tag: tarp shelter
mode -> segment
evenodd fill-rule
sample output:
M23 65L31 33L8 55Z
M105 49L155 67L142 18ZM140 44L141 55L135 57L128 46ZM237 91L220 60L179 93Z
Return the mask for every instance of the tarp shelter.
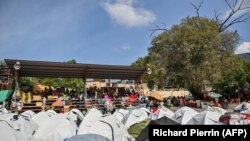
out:
M136 139L137 139L140 134L142 131L142 130L146 128L151 121L151 119L149 118L146 119L138 123L133 125L128 129L128 133Z
M111 140L103 136L95 134L82 134L84 135L80 135L74 136L68 139L67 141L111 141Z
M63 141L75 135L76 135L76 131L77 129L73 127L72 126L69 120L68 120L64 117L59 115L55 115L48 120L42 125L41 125L35 133L33 137L42 141Z
M72 111L71 109L69 113L68 111L67 117L68 119L76 123L77 127L79 126L84 118L83 114L81 113L82 112L77 109L72 109Z
M146 120L141 122L144 122L146 122L144 125L147 123L147 126L143 128L140 132L139 132L135 130L139 130L142 128L134 128L138 126L136 124L130 127L132 128L127 130L129 131L129 132L135 135L132 136L137 136L136 141L148 141L149 139L149 125L181 125L178 122L168 117L162 117L162 118L155 120L151 120L149 124L148 125L147 122L148 121ZM136 123L139 124L141 123ZM136 131L133 131L134 130Z
M125 124L126 121L129 115L129 111L124 109L117 109L113 114L114 116L124 124Z
M0 120L1 124L3 122L7 123L9 127L11 127L12 130L13 128L13 133L15 132L18 136L22 136L26 138L31 137L34 132L38 129L38 125L32 120L27 120L22 117L24 116L20 116L16 114L14 114L10 113L12 114L8 114L2 115L0 116ZM0 129L2 129L1 127Z
M0 102L2 102L6 100L14 91L15 90L0 90Z
M0 121L0 127L1 131L0 134L1 140L6 141L17 141L16 136L15 138L14 130L8 125L9 124L3 121Z
M36 123L40 126L44 124L45 122L49 120L50 117L49 117L48 113L47 113L43 111L42 111L38 113L32 117L32 120L36 121L34 122Z
M244 110L250 109L250 103L246 102L243 102L239 104L233 109L236 111L241 111L245 109L242 109L244 104L246 109Z
M55 115L57 115L57 113L53 110L47 110L46 113L47 113L49 117L51 117Z
M108 116L107 116L100 119L99 120L92 124L92 126L80 134L97 134L105 137L113 141L128 141L129 137L129 135L126 128L125 127L117 118L112 115Z
M185 125L192 117L198 114L199 113L191 108L184 106L186 107L183 107L177 110L174 115L173 118L180 123Z
M57 99L52 105L53 106L63 106L63 102L64 98L61 97Z
M204 111L200 113L191 118L187 123L187 125L215 125L219 123L219 119L221 115L221 114L218 113L213 111Z
M218 93L212 92L211 92L207 95L210 96L212 98L218 98L222 97L222 95Z
M90 109L81 123L79 127L78 134L82 134L87 132L89 129L90 128L92 127L94 123L98 121L103 115L98 109L91 108L93 109Z
M132 125L136 123L140 122L148 118L148 113L144 110L138 109L134 109L130 114L125 124L126 127L128 128Z
M204 111L213 111L218 112L218 113L223 115L227 113L228 111L222 108L213 106L214 107L209 107L211 106L207 107L208 108Z
M150 94L150 98L151 97L157 100L162 101L163 101L163 97L158 93L157 92L153 92Z
M171 118L173 115L174 117L174 112L173 112L170 110L166 108L160 108L156 113L152 113L150 114L150 118L153 120L159 119L165 116Z
M23 112L21 115L25 118L29 120L32 119L33 116L37 114L31 110L26 110L28 111Z

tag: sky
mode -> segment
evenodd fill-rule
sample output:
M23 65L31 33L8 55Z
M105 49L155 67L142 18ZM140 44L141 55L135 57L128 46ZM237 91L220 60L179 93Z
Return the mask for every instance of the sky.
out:
M153 37L150 35L155 25L163 26L163 22L168 30L175 24L179 24L184 17L191 16L196 16L196 12L190 3L199 4L201 0L23 0L0 0L0 60L5 59L15 59L63 62L74 58L78 63L103 64L120 65L129 65L138 58L147 55L150 44ZM214 18L214 10L221 14L220 19L225 18L230 9L227 5L224 0L204 0L200 12L200 16ZM241 37L240 42L235 53L241 53L250 52L250 19L245 23L240 23L231 27L230 30L237 30ZM242 6L250 6L250 0L245 0ZM241 11L238 16L248 11ZM232 4L235 0L227 0ZM250 16L250 11L247 15Z

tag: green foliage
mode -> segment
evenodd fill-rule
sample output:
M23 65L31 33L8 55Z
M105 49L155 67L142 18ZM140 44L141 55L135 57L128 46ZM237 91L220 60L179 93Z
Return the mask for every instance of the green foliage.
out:
M64 87L76 89L83 89L85 85L84 84L83 79L79 78L27 78L23 77L21 80L21 84L27 86L31 86L35 84L35 83L39 83L45 85L56 87ZM70 60L65 62L68 63L75 64L76 62L76 60L74 59Z
M30 87L34 85L34 80L32 78L28 77L21 77L20 82L22 86L29 86Z
M221 82L240 67L240 62L237 62L237 58L234 54L235 49L239 39L237 32L228 31L228 30L221 33L218 32L219 24L217 21L208 18L200 17L188 17L183 19L181 23L173 26L172 28L161 33L158 36L154 37L151 43L153 45L148 49L150 53L146 57L148 61L145 65L143 58L140 58L133 64L142 64L145 66L150 67L152 71L151 78L158 86L158 88L162 88L166 86L177 88L186 88L195 92L199 92L209 86L213 86Z

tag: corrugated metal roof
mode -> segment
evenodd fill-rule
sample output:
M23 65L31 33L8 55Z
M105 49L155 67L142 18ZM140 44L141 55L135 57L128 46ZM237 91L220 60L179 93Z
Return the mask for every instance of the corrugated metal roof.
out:
M146 70L146 68L142 67L121 66L117 65L111 65L89 64L83 64L81 63L71 64L64 62L59 62L37 61L25 60L9 59L5 59L5 61L8 67L11 71L13 74L14 72L14 65L16 62L20 62L20 76L23 77L51 77L72 78L84 78L86 75L86 78L103 79L128 79L135 80L139 78Z

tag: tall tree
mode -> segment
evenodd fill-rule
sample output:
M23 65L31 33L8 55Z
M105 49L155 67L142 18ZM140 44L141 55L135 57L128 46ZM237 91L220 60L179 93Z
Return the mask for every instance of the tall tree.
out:
M159 88L161 88L166 85L179 88L187 88L193 91L199 92L207 86L211 86L216 83L222 80L225 76L229 74L239 66L234 55L234 52L239 39L238 33L227 30L222 33L218 32L220 25L219 21L203 17L197 16L195 17L188 17L182 20L180 24L174 26L170 29L165 31L152 39L152 45L149 49L149 54L148 56L150 61L148 65L151 67L153 77Z

